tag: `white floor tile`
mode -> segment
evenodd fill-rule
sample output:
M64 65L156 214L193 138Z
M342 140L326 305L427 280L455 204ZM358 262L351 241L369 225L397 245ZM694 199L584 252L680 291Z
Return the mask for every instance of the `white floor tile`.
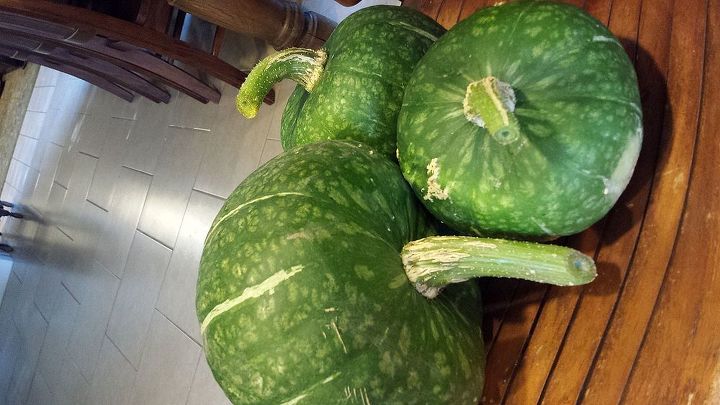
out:
M62 288L57 301L58 308L53 318L49 321L46 335L39 358L38 367L39 372L46 376L45 381L53 393L58 393L62 387L66 353L66 349L68 344L79 308L79 304L66 289Z
M98 365L91 382L87 399L87 404L120 405L126 405L132 394L132 389L136 374L135 370L133 367L112 342L106 337L103 342L98 361Z
M77 405L87 403L87 397L89 392L90 384L82 375L76 364L72 361L66 358L60 375L61 381L59 387L52 392L55 396L55 403L59 405Z
M107 115L91 114L85 114L82 118L82 122L78 130L76 142L77 142L77 150L95 157L99 157L106 138L108 128L111 123L118 122Z
M33 157L35 154L38 143L37 139L27 136L21 134L18 138L14 154L14 158L27 165L31 166L33 162Z
M25 403L28 397L41 349L47 329L47 323L38 310L36 309L30 313L24 329L19 329L20 341L20 348L15 364L11 381L7 391L7 402L11 404L20 404Z
M42 148L43 152L43 157L40 166L39 174L33 194L32 200L32 204L36 206L40 209L44 209L48 201L49 194L54 183L54 178L62 151L62 148L54 144L45 141Z
M195 297L198 271L204 240L213 220L224 203L222 199L199 192L193 192L189 202L175 247L170 262L169 268L162 286L156 307L176 325L197 342L201 342L198 320L195 311Z
M224 88L224 97L218 106L218 116L212 126L205 155L194 188L226 199L240 182L255 170L260 159L274 111L278 108L277 104L273 106L263 105L255 119L247 120L236 111L233 96L234 92L229 86Z
M264 164L273 158L283 153L282 147L280 141L272 139L267 139L264 146L262 155L260 160L259 165L263 165Z
M13 376L16 362L20 356L22 341L19 332L13 323L11 329L4 329L2 334L7 334L3 348L0 352L0 402L4 403L8 403L6 398Z
M230 405L231 403L215 380L205 358L204 354L201 353L201 357L198 362L187 403L186 405Z
M124 269L128 254L142 210L151 181L151 176L130 169L122 168L116 184L116 193L110 206L105 228L100 236L96 253L97 260L121 279Z
M155 170L159 155L161 154L164 141L169 129L169 116L171 111L166 104L155 103L148 100L144 99L139 101L138 113L135 124L130 132L124 155L122 159L122 164L127 167L150 174L155 174Z
M106 128L105 141L100 153L88 194L87 199L101 207L108 208L113 195L115 185L119 174L121 170L121 161L128 143L128 137L134 123L134 121L125 119L111 118L109 124Z
M20 134L36 139L40 138L46 115L46 112L41 112L27 111L26 113L21 127Z
M189 96L185 95L183 92L174 96L172 103L172 107L168 118L169 125L182 128L206 130L210 129L213 122L216 118L217 112L217 105L212 103L203 104Z
M171 250L145 235L137 231L130 251L126 269L121 281L108 326L107 334L135 368L139 365L141 355L153 314L153 311L171 255Z
M60 73L56 70L45 67L40 67L37 78L35 83L35 87L51 86L55 86L58 80Z
M59 216L63 219L60 227L75 240L79 239L84 226L83 215L84 217L83 206L88 195L89 189L98 163L98 159L89 155L78 153L74 157L73 168L72 172L68 177L67 188L67 192L59 211Z
M136 116L139 105L139 101L135 100L134 102L130 103L104 90L95 87L94 90L88 99L88 106L86 112L92 115L97 115L134 120Z
M25 277L23 278L21 287L18 293L16 302L14 308L13 321L18 329L24 329L26 324L31 317L31 313L37 309L34 303L34 295L42 274L42 268L36 263L31 263L26 271Z
M207 132L176 128L170 128L165 141L139 223L138 229L151 236L167 246L173 247L175 242L200 165L210 133Z
M29 102L28 107L28 111L43 112L47 112L49 108L55 88L56 87L38 87L34 89Z
M5 290L2 301L0 304L0 353L6 352L7 348L12 337L12 333L15 329L15 324L13 318L17 304L20 298L20 293L22 285L20 279L11 271L5 287ZM3 367L7 366L5 363Z
M45 380L40 372L36 372L32 383L27 404L35 404L39 405L52 404L53 400L54 400L53 395L48 386Z
M131 404L136 405L156 404L163 405L185 404L187 399L195 370L200 354L201 348L160 313L154 312L149 336L135 382Z
M107 326L120 282L121 281L100 264L95 262L84 274L85 283L80 291L79 299L81 303L75 321L67 350L69 356L77 365L80 371L86 379L90 380L95 369Z

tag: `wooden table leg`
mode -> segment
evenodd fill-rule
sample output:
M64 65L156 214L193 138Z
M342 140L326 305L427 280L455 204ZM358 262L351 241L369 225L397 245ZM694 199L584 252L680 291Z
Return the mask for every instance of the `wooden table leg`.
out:
M278 49L293 47L320 48L337 24L323 16L306 10L296 3L283 0L168 0L169 4L214 24L236 32L244 33L266 41Z

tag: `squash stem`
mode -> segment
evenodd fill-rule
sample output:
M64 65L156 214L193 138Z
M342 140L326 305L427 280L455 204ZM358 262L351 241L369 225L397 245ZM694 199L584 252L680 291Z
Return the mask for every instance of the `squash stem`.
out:
M274 84L284 79L290 79L295 81L309 92L313 90L323 71L328 56L323 49L316 50L301 48L289 48L280 51L261 60L252 70L240 88L236 101L236 107L246 118L253 118L258 112L264 96L269 92Z
M405 271L410 281L420 293L429 298L435 298L445 286L477 277L500 277L515 278L563 286L581 285L591 282L596 276L596 266L591 258L573 249L555 245L497 239L455 236L433 236L408 243L403 248L401 255Z
M508 84L499 80L492 76L488 76L478 81L470 83L467 87L463 105L466 118L476 125L486 128L493 138L503 145L512 143L520 138L520 134L518 122L514 114L516 98L512 87Z

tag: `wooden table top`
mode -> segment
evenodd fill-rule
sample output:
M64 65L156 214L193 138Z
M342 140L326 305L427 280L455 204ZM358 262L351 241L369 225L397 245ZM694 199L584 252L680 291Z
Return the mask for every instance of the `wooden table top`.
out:
M689 404L720 403L720 138L720 0L577 0L568 2L583 8L605 24L621 39L638 73L644 116L644 138L642 151L633 179L617 205L604 220L583 233L567 239L566 243L596 257L599 277L586 287L562 288L509 280L494 280L486 283L488 355L484 404L574 404ZM479 8L496 2L482 0L405 0L404 5L420 10L449 28Z

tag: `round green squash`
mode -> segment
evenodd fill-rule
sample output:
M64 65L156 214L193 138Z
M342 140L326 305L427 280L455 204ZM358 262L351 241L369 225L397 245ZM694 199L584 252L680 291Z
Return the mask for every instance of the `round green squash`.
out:
M276 158L248 177L229 197L209 231L201 261L196 304L207 359L218 383L235 404L343 404L347 403L414 404L476 404L483 387L484 350L482 338L480 301L476 283L450 284L481 276L515 277L561 285L586 284L596 276L593 260L566 247L477 238L430 236L435 232L430 219L403 178L398 166L359 142L329 141L298 147Z
M406 242L432 233L422 209L395 164L360 144L335 141L298 147L273 160L246 179L229 198L209 231L201 262L197 298L197 306L207 359L219 384L235 404L313 404L360 403L404 404L436 403L475 404L482 391L484 361L478 292L472 283L455 286L432 302L416 292L404 274L400 251Z
M529 238L543 238L576 233L596 222L613 206L628 183L639 155L642 139L642 117L636 74L621 44L603 25L581 10L569 5L540 1L520 1L482 9L458 24L434 44L419 63L407 87L398 123L398 156L403 173L427 208L445 223L462 232Z
M281 51L261 61L253 70L241 88L237 100L238 110L249 118L256 114L264 96L277 81L288 78L300 83L289 99L281 121L281 140L284 149L321 140L348 139L364 142L387 156L395 156L397 120L405 86L416 64L430 46L445 30L437 23L423 14L412 9L392 6L374 6L357 11L340 23L321 50L293 48Z

